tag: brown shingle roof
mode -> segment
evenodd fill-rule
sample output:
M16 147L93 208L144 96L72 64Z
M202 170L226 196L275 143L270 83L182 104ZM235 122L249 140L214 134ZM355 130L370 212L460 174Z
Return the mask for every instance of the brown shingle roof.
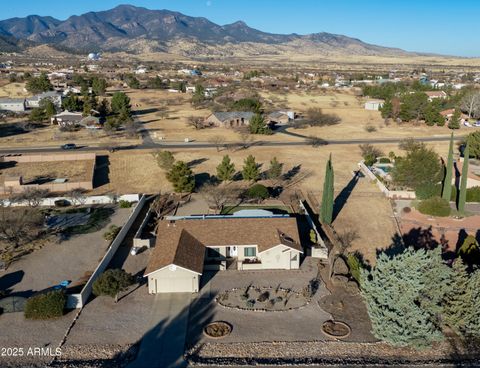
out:
M203 270L204 257L205 253L205 247L185 229L178 227L170 227L166 233L158 232L156 246L148 264L145 275L160 269L166 266L173 264L201 274Z
M218 218L196 219L185 219L173 221L160 221L158 227L156 244L145 273L147 274L172 264L200 273L202 272L205 252L205 246L256 245L259 253L281 244L282 244L302 252L296 219L292 217L284 218Z

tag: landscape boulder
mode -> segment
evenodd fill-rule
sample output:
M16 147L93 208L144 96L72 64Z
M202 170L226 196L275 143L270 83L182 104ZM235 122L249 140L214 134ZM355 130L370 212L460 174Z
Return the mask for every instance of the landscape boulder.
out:
M344 257L338 257L334 262L333 270L333 274L338 275L348 275L349 273L349 268L346 262L343 258Z

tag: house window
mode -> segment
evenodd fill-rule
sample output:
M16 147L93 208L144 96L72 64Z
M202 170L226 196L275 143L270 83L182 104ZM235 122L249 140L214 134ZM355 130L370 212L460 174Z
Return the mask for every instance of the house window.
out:
M296 254L290 259L293 261L297 261L297 255Z
M256 255L256 248L254 247L248 247L244 248L244 256L247 257L255 257Z
M210 258L217 258L221 256L220 253L220 249L218 248L207 248L207 256Z

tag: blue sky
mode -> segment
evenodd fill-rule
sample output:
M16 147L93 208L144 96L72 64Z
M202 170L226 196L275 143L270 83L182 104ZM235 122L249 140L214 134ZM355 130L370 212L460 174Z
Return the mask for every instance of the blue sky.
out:
M0 15L2 19L13 17L21 17L32 14L49 15L65 20L69 15L77 15L90 11L106 10L123 3L155 9L166 9L178 11L190 16L203 16L218 24L227 24L241 19L250 26L267 32L304 34L324 31L358 38L366 42L381 45L401 48L406 50L464 56L480 56L480 41L476 19L480 11L480 1L476 0L305 0L143 0L139 1L91 0L16 0L12 6L3 6Z

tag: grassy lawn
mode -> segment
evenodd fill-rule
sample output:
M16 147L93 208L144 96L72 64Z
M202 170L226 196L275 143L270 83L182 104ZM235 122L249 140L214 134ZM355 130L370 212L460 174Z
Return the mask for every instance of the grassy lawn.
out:
M259 210L261 209L270 211L274 213L275 214L288 214L292 212L290 207L285 206L281 206L249 205L241 205L237 206L225 206L222 211L221 214L226 215L232 214L240 210Z

